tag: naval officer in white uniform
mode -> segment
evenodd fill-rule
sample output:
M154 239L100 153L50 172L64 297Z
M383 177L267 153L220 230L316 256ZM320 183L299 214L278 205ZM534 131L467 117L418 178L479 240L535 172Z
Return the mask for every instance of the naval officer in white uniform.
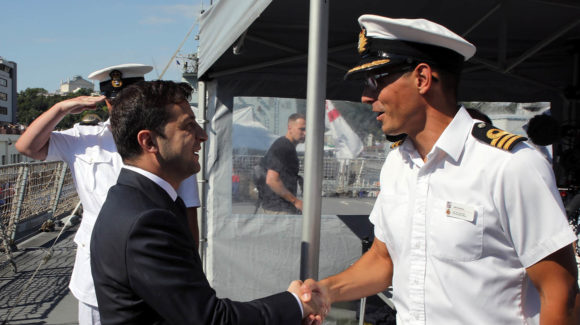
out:
M364 15L359 18L361 29L358 48L362 61L347 73L346 78L364 78L366 83L361 100L373 107L384 134L391 136L406 134L406 139L399 141L389 154L380 174L381 190L370 216L376 233L373 245L356 263L343 272L315 283L307 281L312 288L329 294L331 302L353 300L381 292L392 284L398 324L580 324L580 296L577 281L577 270L571 243L576 239L568 225L550 164L520 136L503 131L489 124L474 120L457 101L457 90L463 63L475 54L475 47L445 27L424 19L394 19L372 15Z

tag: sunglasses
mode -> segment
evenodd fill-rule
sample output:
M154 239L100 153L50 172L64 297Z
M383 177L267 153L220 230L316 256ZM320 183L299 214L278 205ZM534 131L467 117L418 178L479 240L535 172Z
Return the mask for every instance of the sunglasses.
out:
M374 90L378 89L379 84L378 80L385 77L403 72L407 72L411 70L412 70L413 67L409 66L406 67L378 74L374 74L368 75L365 79L365 85L370 88Z

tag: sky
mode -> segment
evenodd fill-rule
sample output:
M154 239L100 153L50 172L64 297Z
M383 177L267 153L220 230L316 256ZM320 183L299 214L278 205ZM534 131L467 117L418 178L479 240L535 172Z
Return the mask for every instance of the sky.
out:
M28 88L43 88L51 92L58 90L61 82L80 74L85 80L91 72L110 66L126 63L140 63L154 66L154 70L145 76L147 80L158 79L169 62L169 67L161 79L181 81L181 68L175 61L184 62L178 57L197 52L198 43L195 39L198 29L197 19L201 9L209 8L210 0L104 0L94 1L64 0L0 0L0 11L2 15L0 22L0 57L17 63L17 88L19 92ZM185 39L176 59L170 60ZM194 29L186 40L186 36L195 24Z

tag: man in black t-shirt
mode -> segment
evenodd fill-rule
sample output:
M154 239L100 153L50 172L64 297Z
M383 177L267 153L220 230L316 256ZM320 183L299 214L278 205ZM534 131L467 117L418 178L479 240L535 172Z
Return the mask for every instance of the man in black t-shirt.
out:
M261 165L267 170L266 179L266 186L263 186L262 201L263 212L269 214L298 214L302 209L303 201L296 198L299 168L299 162L296 150L297 145L304 142L305 138L305 115L298 113L294 113L288 119L288 130L285 136L279 138L273 143L262 160Z

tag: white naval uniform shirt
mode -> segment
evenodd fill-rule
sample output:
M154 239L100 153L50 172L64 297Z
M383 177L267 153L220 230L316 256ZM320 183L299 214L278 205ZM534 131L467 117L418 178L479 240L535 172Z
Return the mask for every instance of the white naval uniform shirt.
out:
M571 243L575 238L568 225L550 165L538 152L525 143L518 144L511 152L496 148L471 136L474 121L462 107L427 156L427 163L423 161L409 139L389 154L382 168L380 177L381 191L369 218L375 226L375 236L386 244L394 264L393 285L398 324L535 324L539 322L539 295L524 270L548 255Z
M63 161L68 164L83 208L83 218L74 239L77 244L77 253L69 287L74 296L80 301L93 306L97 306L97 302L90 267L90 242L93 226L110 187L115 184L123 164L120 156L117 152L110 128L110 122L108 120L95 126L83 126L76 124L70 129L63 131L52 131L50 138L48 153L46 161ZM198 196L196 179L194 175L182 182L178 192L187 207L196 207L200 205Z

